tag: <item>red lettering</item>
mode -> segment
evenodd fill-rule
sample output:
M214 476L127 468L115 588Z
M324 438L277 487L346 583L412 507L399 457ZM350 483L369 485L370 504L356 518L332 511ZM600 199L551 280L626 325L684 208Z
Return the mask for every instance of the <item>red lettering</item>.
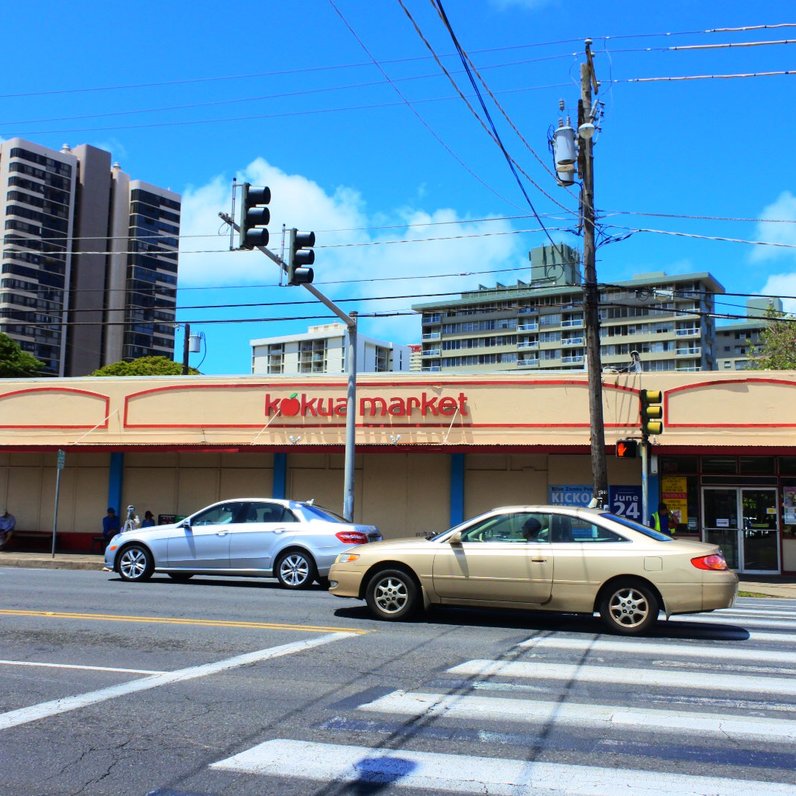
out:
M444 397L439 399L439 410L441 414L448 416L455 415L458 409L458 402L452 397Z

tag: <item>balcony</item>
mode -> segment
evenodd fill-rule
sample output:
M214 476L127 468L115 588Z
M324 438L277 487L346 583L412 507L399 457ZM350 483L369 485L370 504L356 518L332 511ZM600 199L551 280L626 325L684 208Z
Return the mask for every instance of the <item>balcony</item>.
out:
M529 357L527 358L519 358L517 361L517 367L521 368L524 367L539 367L539 361L538 357Z
M584 319L579 319L571 318L569 319L563 319L561 326L563 327L567 327L584 328Z
M534 332L539 330L539 324L535 322L531 323L524 323L518 324L516 328L518 332Z
M699 336L700 332L699 328L678 328L676 331L676 336Z
M422 357L439 357L441 354L441 348L430 348L422 351Z
M571 338L562 338L561 341L562 346L584 346L584 337L573 337Z
M429 332L423 333L422 338L423 341L432 340L437 340L441 338L441 331L435 331L433 332Z
M702 350L700 346L693 346L695 347L681 348L676 349L676 356L688 356L690 357L701 356Z
M539 344L538 340L522 340L517 343L517 350L539 349Z
M582 364L585 359L583 355L569 355L567 356L562 356L561 360L562 364Z

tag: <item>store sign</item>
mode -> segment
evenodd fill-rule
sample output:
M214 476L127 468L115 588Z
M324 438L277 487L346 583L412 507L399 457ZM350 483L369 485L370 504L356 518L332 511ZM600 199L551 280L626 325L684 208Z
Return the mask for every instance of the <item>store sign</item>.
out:
M611 512L616 515L621 517L625 517L636 522L644 523L644 519L642 516L642 486L613 486L609 487L609 504Z
M468 415L467 396L461 392L456 396L438 396L424 391L419 396L363 397L358 400L358 413L362 418L385 417L451 417ZM306 393L294 393L287 397L281 396L277 397L267 393L265 397L265 413L266 417L279 416L289 418L298 417L303 418L346 417L348 402L347 397L321 397Z

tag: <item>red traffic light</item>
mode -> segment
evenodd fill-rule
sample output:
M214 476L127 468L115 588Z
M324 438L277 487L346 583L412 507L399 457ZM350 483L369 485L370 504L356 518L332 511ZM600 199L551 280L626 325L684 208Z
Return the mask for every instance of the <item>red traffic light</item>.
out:
M616 454L617 458L636 458L637 454L638 442L632 439L625 439L623 440L618 440L616 444Z

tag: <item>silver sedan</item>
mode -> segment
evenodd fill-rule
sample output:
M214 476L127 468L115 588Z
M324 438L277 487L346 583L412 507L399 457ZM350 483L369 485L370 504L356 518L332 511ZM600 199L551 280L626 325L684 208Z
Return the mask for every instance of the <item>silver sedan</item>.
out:
M237 498L216 503L200 510L176 523L124 531L112 538L105 552L105 566L127 581L145 581L155 572L163 572L177 580L186 580L196 574L275 577L283 587L291 589L305 588L315 581L325 585L329 569L338 554L352 546L381 540L382 536L375 526L349 523L337 515L310 502L254 498Z

